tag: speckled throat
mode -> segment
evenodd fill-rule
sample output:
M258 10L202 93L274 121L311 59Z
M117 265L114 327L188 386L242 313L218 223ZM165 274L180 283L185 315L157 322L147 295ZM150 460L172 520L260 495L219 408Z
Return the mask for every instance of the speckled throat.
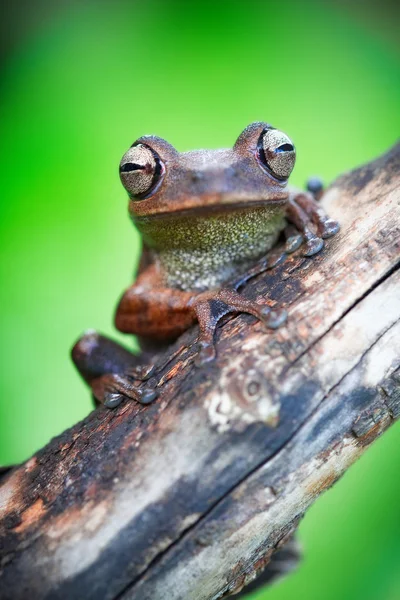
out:
M219 287L230 278L245 271L247 267L253 263L273 246L285 224L283 205L268 205L259 207L234 209L208 214L173 215L136 219L135 223L141 232L146 245L151 248L165 275L165 285L172 288L201 291Z

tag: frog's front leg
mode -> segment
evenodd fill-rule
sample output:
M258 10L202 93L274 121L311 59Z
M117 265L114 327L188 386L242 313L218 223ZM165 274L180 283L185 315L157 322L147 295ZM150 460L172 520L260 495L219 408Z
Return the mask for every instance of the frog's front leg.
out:
M324 239L328 238L336 234L339 229L339 223L328 217L311 193L307 192L295 192L290 194L289 200L286 209L286 217L296 228L303 236L305 243L305 256L312 256L321 250L324 244Z
M261 305L252 300L248 300L239 293L233 289L221 289L205 292L200 294L192 302L200 328L199 345L199 351L196 361L196 365L201 365L215 358L215 353L214 334L220 319L227 314L234 313L246 313L254 316L263 322L268 328L275 329L285 322L287 318L287 314L285 310L272 310L267 304Z
M196 362L197 366L215 358L214 334L219 322L224 315L232 313L249 313L265 323L267 327L275 329L287 319L286 311L274 311L266 304L262 305L247 299L233 289L217 289L198 293L160 287L151 287L143 286L140 282L132 286L123 296L118 307L116 318L116 327L126 333L133 333L143 336L150 336L159 340L168 339L172 340L185 331L197 320L199 324L200 332L198 344L199 352ZM130 397L130 392L128 388L126 396Z

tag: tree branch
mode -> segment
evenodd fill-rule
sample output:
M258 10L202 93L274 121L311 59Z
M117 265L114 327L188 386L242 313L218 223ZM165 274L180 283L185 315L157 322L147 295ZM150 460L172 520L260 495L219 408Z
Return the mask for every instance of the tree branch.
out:
M267 297L290 311L287 325L273 333L247 314L225 320L217 335L217 361L203 368L193 366L197 328L183 335L165 354L162 391L157 402L147 407L128 402L114 411L101 408L54 440L26 463L3 477L0 493L0 599L11 599L162 600L207 600L235 593L264 567L320 493L329 487L400 414L400 145L376 161L339 178L328 191L323 202L329 214L341 222L341 233L328 241L322 253L310 259L295 253L274 269L251 280L242 293L251 298Z

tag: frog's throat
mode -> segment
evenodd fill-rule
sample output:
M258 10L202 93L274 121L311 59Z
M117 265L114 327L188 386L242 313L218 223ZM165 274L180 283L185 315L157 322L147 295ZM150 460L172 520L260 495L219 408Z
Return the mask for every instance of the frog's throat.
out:
M232 277L243 272L274 245L285 224L283 206L269 205L265 206L211 214L170 215L169 218L141 220L138 225L146 245L152 249L164 275L165 285L184 290L202 290L218 287Z

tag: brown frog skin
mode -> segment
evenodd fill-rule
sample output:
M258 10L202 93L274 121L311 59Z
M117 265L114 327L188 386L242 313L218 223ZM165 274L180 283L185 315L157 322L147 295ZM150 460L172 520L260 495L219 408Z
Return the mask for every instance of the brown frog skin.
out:
M339 228L338 224L326 216L316 200L321 194L321 186L315 181L308 185L309 193L290 190L286 184L295 162L295 148L287 135L263 122L256 122L245 128L231 149L194 151L181 153L163 139L153 136L140 137L124 155L120 164L120 178L129 195L129 214L143 237L143 253L136 282L123 294L118 306L115 319L116 328L125 333L138 335L145 352L137 357L114 342L93 332L87 332L73 347L72 356L78 370L91 387L96 400L111 408L127 398L146 404L156 398L156 391L139 383L150 375L151 369L143 366L155 361L155 354L145 350L173 341L197 321L200 329L197 365L212 360L215 355L213 336L219 320L228 313L248 313L263 321L267 327L275 328L285 321L285 311L272 311L267 303L261 304L245 299L230 282L242 275L272 248L282 231L287 235L286 249L289 253L304 243L304 254L309 257L322 249L324 239L335 234Z

